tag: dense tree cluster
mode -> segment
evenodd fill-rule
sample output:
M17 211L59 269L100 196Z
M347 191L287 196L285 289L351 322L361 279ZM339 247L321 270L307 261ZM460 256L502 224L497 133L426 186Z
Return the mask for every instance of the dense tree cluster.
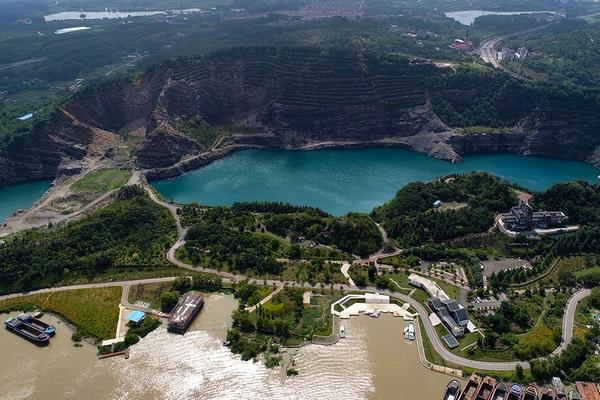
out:
M28 230L13 236L0 246L0 292L21 291L52 285L69 279L90 277L129 267L142 266L166 266L164 255L175 235L175 223L167 210L153 202L144 195L132 194L136 197L126 200L118 200L82 219L53 228Z
M219 261L231 261L234 268L239 271L243 272L250 269L259 274L277 274L281 272L283 267L275 260L274 253L279 247L279 241L245 231L238 230L219 222L215 222L208 220L192 226L187 233L186 255L195 263L200 263L205 254Z
M473 173L451 177L428 183L412 183L399 190L394 198L384 205L375 209L372 214L375 219L382 221L389 234L409 247L431 241L437 243L469 234L483 232L493 224L494 212L506 210L517 201L514 192L508 184L493 176L483 173ZM445 202L453 202L465 203L465 207L454 210L446 210L442 211L434 209L433 204L436 199Z
M600 333L596 325L587 335L584 340L576 338L569 345L566 350L562 352L560 356L552 356L547 358L531 360L531 372L535 379L540 381L547 380L562 373L566 375L569 380L574 380L597 381L600 375L598 366L600 362L599 358L593 355L595 347L592 337Z

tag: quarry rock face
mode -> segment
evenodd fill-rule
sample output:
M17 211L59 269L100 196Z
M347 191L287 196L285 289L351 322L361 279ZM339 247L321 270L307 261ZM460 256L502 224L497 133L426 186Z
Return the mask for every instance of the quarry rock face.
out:
M451 161L460 161L461 156L474 153L509 152L585 160L592 160L595 147L585 136L586 126L574 126L548 114L531 115L512 128L467 134L451 130L435 113L429 100L428 83L440 73L433 67L402 65L372 65L366 70L347 54L265 49L215 54L208 58L176 60L153 68L135 81L109 83L78 94L32 135L17 143L0 156L0 186L31 179L48 178L75 171L85 157L98 156L110 160L115 152L112 144L133 135L140 139L129 156L130 165L147 171L148 178L174 176L207 163L234 150L258 147L299 148L382 146L401 146ZM469 96L456 90L448 96ZM192 120L194 128L185 128Z

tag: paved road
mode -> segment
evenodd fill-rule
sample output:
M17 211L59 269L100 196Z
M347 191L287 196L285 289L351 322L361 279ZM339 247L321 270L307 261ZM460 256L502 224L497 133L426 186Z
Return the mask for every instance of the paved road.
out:
M153 278L137 280L120 281L100 283L96 283L73 285L63 286L48 288L27 292L9 294L0 296L0 300L12 299L25 296L38 294L59 292L68 290L87 289L114 287L128 287L132 285L169 282L174 281L177 277L163 277L161 278ZM124 305L128 304L127 299L125 299ZM124 289L122 296L126 295Z
M449 362L457 365L476 369L500 371L513 371L519 364L526 368L530 367L528 362L490 362L470 360L456 355L449 351L441 341L434 327L429 320L429 312L416 300L404 294L388 290L382 290L375 287L363 287L359 288L346 285L335 285L335 288L346 291L377 292L396 298L411 305L416 311L421 319L428 337L436 352L444 359ZM239 280L247 279L253 283L279 287L289 286L310 289L314 287L307 282L299 283L293 281L271 280L262 280L211 269L192 266L175 259L175 251L184 244L185 229L181 226L176 206L164 202L151 193L150 197L159 204L164 205L172 212L177 222L179 233L179 237L167 253L166 258L178 267L193 271L210 273L221 276L227 282L235 282ZM174 281L175 277L157 278L101 283L74 285L42 289L30 292L11 294L0 296L0 300L10 299L33 294L58 292L67 290L101 288L108 287L120 287L124 288L121 301L124 305L130 305L126 297L131 285ZM577 292L568 300L563 321L563 342L552 354L560 354L572 340L574 318L577 304L592 292L588 289L584 289Z
M350 285L335 285L335 288L347 291L376 292L385 294L410 304L416 311L421 319L428 337L436 352L446 361L457 365L475 369L501 371L512 371L519 365L529 369L529 363L525 361L507 362L490 362L470 360L456 355L446 348L429 319L429 313L421 303L409 296L398 292L371 287L358 288ZM269 280L262 280L229 273L212 269L197 267L184 263L175 257L176 250L185 244L185 231L181 226L176 206L164 202L152 193L151 198L157 203L169 208L174 216L180 233L179 238L168 251L166 256L167 260L178 267L194 271L205 272L221 276L226 281L235 282L239 280L248 279L251 283L271 285L277 287L292 286L310 289L314 287L307 282L300 283L293 281ZM563 322L563 342L552 354L560 354L572 340L572 333L576 306L580 300L586 297L592 292L586 289L577 292L568 300ZM400 254L402 249L389 254L372 256L369 261L377 263L380 258Z
M574 321L576 310L578 303L586 297L592 294L590 289L585 289L577 292L570 298L567 304L563 320L562 332L564 333L562 335L563 339L561 345L551 354L556 355L562 353L571 342L573 338Z

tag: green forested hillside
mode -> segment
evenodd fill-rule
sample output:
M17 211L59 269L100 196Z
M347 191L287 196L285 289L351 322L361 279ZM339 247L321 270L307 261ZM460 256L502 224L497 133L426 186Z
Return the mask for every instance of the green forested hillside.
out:
M505 182L496 177L483 173L474 173L450 177L428 183L412 183L399 190L394 198L382 206L375 209L372 214L374 219L381 221L390 236L397 239L405 246L415 246L430 241L439 242L473 233L485 231L493 224L494 213L507 210L517 202L514 190ZM452 209L434 209L433 202L438 199L446 203L452 202L460 204Z
M53 228L29 230L16 235L0 245L0 292L19 291L54 285L59 282L80 277L85 278L130 267L165 266L164 254L174 239L176 233L174 221L166 209L154 203L140 191L134 198L118 200L102 208L79 220Z

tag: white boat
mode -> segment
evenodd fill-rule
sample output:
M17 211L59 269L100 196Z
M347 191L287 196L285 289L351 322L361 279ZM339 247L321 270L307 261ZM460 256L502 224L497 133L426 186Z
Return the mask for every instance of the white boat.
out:
M340 336L341 338L345 338L346 334L345 332L345 328L343 324L341 325L340 326Z
M404 328L404 335L406 339L411 340L415 340L415 328L413 322L410 322L408 326Z

